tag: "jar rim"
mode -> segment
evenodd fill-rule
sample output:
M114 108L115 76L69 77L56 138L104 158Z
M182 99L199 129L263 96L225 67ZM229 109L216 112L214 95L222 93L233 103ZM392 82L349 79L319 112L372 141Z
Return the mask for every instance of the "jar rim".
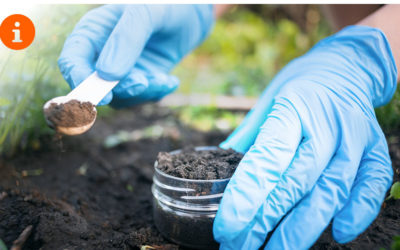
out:
M156 167L158 166L158 162L156 159L154 166L155 172L163 177L179 181L189 182L196 183L214 183L230 181L231 177L222 179L212 179L206 180L192 179L188 179L174 176L167 174ZM194 148L196 151L215 150L219 148L216 146L198 146ZM177 154L181 152L183 150L179 149L178 150L170 151L169 154Z

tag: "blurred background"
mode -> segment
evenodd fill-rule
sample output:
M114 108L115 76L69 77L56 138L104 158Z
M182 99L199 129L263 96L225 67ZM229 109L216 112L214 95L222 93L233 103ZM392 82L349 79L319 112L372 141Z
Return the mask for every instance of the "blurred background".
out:
M222 96L245 97L252 103L268 84L277 72L291 60L303 54L318 41L332 33L331 29L321 13L318 6L312 5L243 5L235 7L218 20L210 37L198 48L184 59L180 65L172 72L180 78L181 84L176 93L185 96L206 95L216 98ZM36 28L36 36L32 46L22 51L11 51L0 44L0 155L11 155L20 150L40 147L40 136L55 133L46 126L42 112L44 102L54 97L68 93L69 87L62 77L57 66L57 59L66 38L80 18L90 9L97 7L93 5L37 5L30 9L29 17L34 21ZM232 130L238 125L245 115L246 108L241 112L220 107L213 102L191 106L170 103L167 101L163 104L170 106L184 123L202 130ZM382 126L387 131L398 129L400 123L399 100L397 92L390 105L377 109L377 115ZM100 107L99 116L112 116L114 111L108 107Z

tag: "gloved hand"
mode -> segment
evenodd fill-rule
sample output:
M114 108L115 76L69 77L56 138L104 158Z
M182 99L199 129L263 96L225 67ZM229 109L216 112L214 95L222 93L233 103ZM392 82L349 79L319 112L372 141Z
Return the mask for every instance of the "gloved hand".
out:
M334 239L340 243L351 241L367 228L377 215L385 195L392 181L392 170L386 140L376 119L374 108L387 103L395 92L397 71L388 42L380 30L363 26L351 26L320 42L306 54L287 65L276 77L262 95L259 101L240 126L221 146L246 153L226 189L214 222L214 237L221 245L221 249L256 249L262 246L268 233L276 228L266 246L267 249L305 249L312 246L333 218L332 231Z
M125 107L147 101L157 100L175 90L179 84L179 80L174 76L168 75L169 71L189 52L202 42L212 27L214 20L213 7L209 5L106 5L90 11L80 20L66 41L58 62L62 74L72 89L76 87L96 69L100 77L106 80L121 80L119 84L103 99L100 105L111 103L114 107Z

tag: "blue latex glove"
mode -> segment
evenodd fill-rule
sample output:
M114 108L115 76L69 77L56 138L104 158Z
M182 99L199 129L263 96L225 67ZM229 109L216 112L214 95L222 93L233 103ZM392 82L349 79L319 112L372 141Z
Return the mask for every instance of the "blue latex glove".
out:
M377 215L385 195L392 181L392 170L386 140L376 119L374 108L389 102L396 89L397 71L388 42L381 30L360 26L351 26L320 42L306 54L287 65L276 77L262 95L259 101L240 126L221 146L246 153L226 189L214 222L214 237L221 245L221 249L256 249L262 245L268 233L277 227L266 246L267 249L305 249L311 246L333 219L333 238L340 243L351 241L367 228Z
M72 89L76 87L94 71L98 72L100 77L107 80L121 80L119 84L103 99L100 105L111 103L114 107L124 107L148 101L158 100L175 90L179 84L179 80L174 76L168 75L169 71L189 52L203 41L212 27L214 20L213 6L209 5L106 5L90 11L80 20L66 41L58 62L62 74Z

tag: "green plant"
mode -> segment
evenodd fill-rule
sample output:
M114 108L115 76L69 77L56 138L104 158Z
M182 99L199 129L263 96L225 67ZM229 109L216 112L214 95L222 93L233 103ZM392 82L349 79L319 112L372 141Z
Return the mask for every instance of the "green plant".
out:
M396 236L394 236L393 241L391 245L391 250L400 250L400 235Z
M86 5L68 5L68 12L64 6L55 6L49 5L37 7L36 11L31 16L35 24L37 32L35 39L32 45L23 51L13 51L6 49L0 50L3 59L0 64L0 155L5 154L12 155L18 148L24 149L32 145L41 146L38 139L41 135L52 133L46 124L43 116L42 109L44 103L53 97L66 94L69 89L58 70L57 65L57 58L66 37L72 29L75 22L91 7Z
M0 250L7 250L8 249L4 242L2 242L4 241L0 239Z
M30 134L37 128L43 127L43 123L38 118L37 110L35 110L35 107L40 90L41 92L40 85L44 80L44 76L46 72L46 68L40 60L36 62L34 66L30 66L28 60L17 60L21 62L20 67L20 72L23 72L25 67L33 67L33 71L28 81L24 79L24 74L21 73L16 76L14 80L9 80L15 82L15 84L7 84L3 86L3 90L1 98L4 104L0 106L0 117L1 121L0 126L0 153L7 149L12 153L17 144L21 145L28 141L33 134ZM12 58L8 62L7 66L14 65ZM27 138L22 138L24 134ZM2 77L3 79L7 77ZM21 139L26 139L22 141Z
M391 199L392 198L398 200L396 199L400 199L400 181L396 181L398 182L395 182L392 186L390 190L390 193L388 197L387 198L387 199Z

